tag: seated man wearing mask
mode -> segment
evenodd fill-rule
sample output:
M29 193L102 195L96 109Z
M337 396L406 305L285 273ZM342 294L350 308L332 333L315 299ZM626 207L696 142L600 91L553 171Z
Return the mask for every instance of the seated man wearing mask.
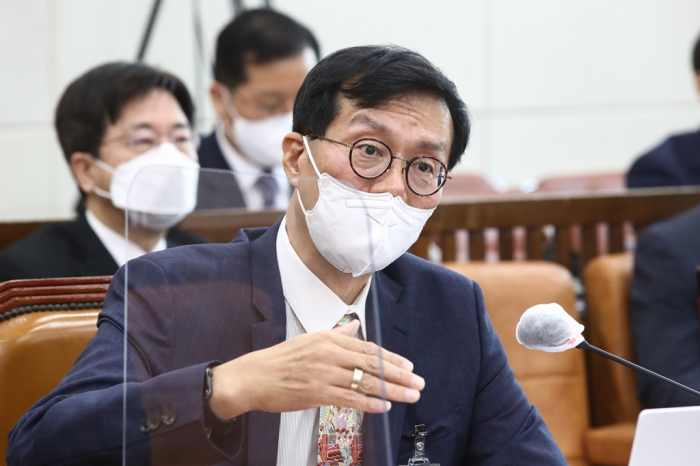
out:
M284 168L295 190L286 213L273 227L243 230L232 243L191 246L152 254L128 263L128 383L124 385L124 271L113 279L96 336L58 387L27 413L9 435L8 464L78 464L115 463L121 458L123 437L127 464L334 465L405 465L414 453L414 431L423 424L429 436L417 449L441 465L563 465L567 464L538 413L521 390L487 314L479 286L461 275L406 253L437 205L448 173L461 159L471 130L467 110L453 83L421 55L399 47L369 46L340 50L323 59L306 77L295 103L293 132L284 137Z
M198 208L246 208L253 211L268 208L284 209L289 203L291 188L284 180L281 146L282 140L292 127L292 109L295 97L307 73L319 59L319 47L312 33L306 28L289 17L269 9L257 9L244 12L227 25L219 34L216 48L214 70L215 81L210 90L213 105L219 119L215 131L203 139L198 150L202 168L234 170L234 177L205 173L201 181Z
M70 84L61 98L56 111L55 125L59 141L81 193L81 200L76 221L47 226L8 248L0 254L0 282L15 279L113 275L126 261L150 252L181 245L202 242L196 235L170 228L195 208L197 185L196 171L198 166L191 124L194 110L189 93L182 82L174 76L142 64L110 63L93 69ZM170 170L146 170L135 176L142 167L153 164L172 166ZM129 208L129 242L125 240L125 210ZM127 190L134 179L137 183L127 203ZM183 182L173 183L168 178L174 177ZM162 205L164 199L171 201L171 205Z

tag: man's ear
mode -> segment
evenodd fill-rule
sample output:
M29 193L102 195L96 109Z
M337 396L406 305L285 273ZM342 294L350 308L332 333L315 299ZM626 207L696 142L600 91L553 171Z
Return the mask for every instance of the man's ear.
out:
M698 93L700 94L700 72L696 73L696 85Z
M282 142L283 156L283 166L286 174L291 183L294 187L298 187L298 177L301 175L299 161L304 151L303 137L300 133L291 132L286 135Z
M225 85L215 81L210 87L209 91L213 107L215 111L219 118L230 123L229 121L230 117L226 111L226 107L223 100L223 96L221 86Z
M86 193L91 193L96 185L94 174L95 166L90 155L84 152L74 152L70 158L70 167L74 177L80 189Z

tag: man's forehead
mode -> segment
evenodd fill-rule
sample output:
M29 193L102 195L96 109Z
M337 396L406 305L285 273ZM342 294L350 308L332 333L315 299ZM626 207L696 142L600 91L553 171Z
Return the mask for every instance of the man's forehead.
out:
M440 134L451 141L453 134L453 127L451 115L445 102L441 99L425 93L412 93L397 96L375 107L364 108L360 106L355 102L344 97L339 97L340 110L334 122L350 126L367 126L379 132L387 132L389 129L387 125L387 119L391 119L391 114L409 114L424 128Z
M297 54L261 63L250 61L245 64L247 79L239 85L253 88L260 92L277 92L285 90L292 87L295 93L309 71L316 63L315 53L311 48L306 48Z
M338 101L340 109L338 116L348 115L353 114L353 118L363 111L381 110L396 111L414 111L426 117L426 118L434 114L436 109L439 109L437 113L441 113L451 121L450 113L446 103L441 98L425 93L409 93L398 95L376 106L368 107L360 106L357 101L349 99L339 94Z

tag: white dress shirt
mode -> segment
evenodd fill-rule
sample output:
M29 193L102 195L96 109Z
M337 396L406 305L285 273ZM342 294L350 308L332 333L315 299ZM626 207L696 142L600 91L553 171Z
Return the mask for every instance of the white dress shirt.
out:
M257 180L266 173L262 168L243 157L231 144L225 135L223 122L219 122L216 127L215 132L217 142L226 161L232 169L235 178L242 193L248 210L262 210L264 207L263 197L261 193L255 186ZM275 196L275 200L272 208L284 209L288 206L290 198L290 186L282 165L280 161L280 164L272 168L269 174L275 177L279 188Z
M128 261L149 253L136 244L130 241L127 242L124 236L111 229L97 218L90 210L86 210L86 218L89 225L120 268ZM154 248L151 252L161 251L167 248L166 240L163 236L156 244Z
M362 326L358 336L363 339L366 327L365 314L365 306L371 279L352 305L347 305L316 276L309 270L296 253L291 244L286 229L286 217L282 219L276 243L276 249L286 307L287 326L286 333L287 340L302 334L332 329L345 314L356 313ZM319 408L300 411L281 413L278 447L277 466L316 466L318 449Z

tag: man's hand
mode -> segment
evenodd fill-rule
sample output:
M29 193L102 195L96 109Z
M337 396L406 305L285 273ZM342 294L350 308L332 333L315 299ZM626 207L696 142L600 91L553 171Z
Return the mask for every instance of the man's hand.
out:
M405 358L382 349L373 343L363 341L353 337L359 327L359 321L354 321L345 326L322 332L301 335L270 348L250 353L213 368L212 396L209 401L212 412L222 419L229 419L249 411L286 412L331 405L355 408L372 414L390 410L390 403L367 395L381 397L382 391L380 378L380 351L382 356L387 399L402 402L416 403L425 384L421 377L412 373L413 364ZM360 368L365 372L356 392L350 389L354 368Z

